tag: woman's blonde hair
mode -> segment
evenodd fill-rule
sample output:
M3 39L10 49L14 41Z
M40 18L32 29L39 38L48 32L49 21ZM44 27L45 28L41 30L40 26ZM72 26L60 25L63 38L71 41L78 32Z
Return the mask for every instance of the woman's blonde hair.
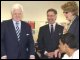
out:
M70 2L68 2L62 5L61 7L64 12L66 11L67 12L73 12L73 15L78 15L78 6L76 2L72 1Z

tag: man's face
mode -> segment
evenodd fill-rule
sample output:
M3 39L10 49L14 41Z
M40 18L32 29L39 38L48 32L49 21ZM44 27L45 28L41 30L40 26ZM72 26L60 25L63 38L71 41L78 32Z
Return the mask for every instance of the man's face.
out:
M47 13L47 17L48 23L53 24L55 21L57 16L56 15L54 12L51 11Z
M22 10L20 9L14 9L12 12L12 19L16 21L18 21L22 20Z
M59 44L59 48L61 53L65 53L65 44L62 43L60 39Z

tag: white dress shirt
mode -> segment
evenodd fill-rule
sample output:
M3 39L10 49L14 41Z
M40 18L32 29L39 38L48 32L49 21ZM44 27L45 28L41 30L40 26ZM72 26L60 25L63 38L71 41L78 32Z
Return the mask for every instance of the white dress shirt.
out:
M54 22L53 27L54 32L55 30L56 22L55 24ZM51 33L51 25L53 24L49 24L49 29Z
M19 23L18 25L20 32L21 30L21 21L17 22ZM16 21L14 20L12 20L14 25L16 31Z
M72 54L73 55L69 57L67 54L64 55L62 59L79 59L79 50L77 50Z

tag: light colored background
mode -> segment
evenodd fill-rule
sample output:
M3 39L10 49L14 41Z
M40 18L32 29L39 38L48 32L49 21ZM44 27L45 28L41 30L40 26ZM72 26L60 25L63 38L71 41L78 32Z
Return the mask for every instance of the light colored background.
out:
M56 22L60 24L62 23L66 23L67 21L64 16L63 13L63 11L61 9L61 5L62 5L67 2L69 1L1 1L1 22L4 20L10 19L11 17L11 9L12 5L18 3L22 5L23 5L24 10L24 14L23 21L35 21L35 34L33 34L34 40L35 42L37 39L38 33L40 26L46 25L45 24L46 20L47 22L46 12L49 8L53 8L57 10L58 12L57 18ZM79 7L79 1L76 1L78 5Z

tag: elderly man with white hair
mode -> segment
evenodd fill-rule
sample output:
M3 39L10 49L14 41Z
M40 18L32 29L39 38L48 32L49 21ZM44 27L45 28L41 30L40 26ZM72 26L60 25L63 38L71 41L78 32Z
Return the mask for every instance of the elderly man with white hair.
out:
M23 8L20 4L16 4L14 5L13 6L11 12L12 18L9 20L3 21L1 24L1 59L35 59L35 55L34 57L35 54L34 43L33 37L31 31L32 33L30 25L22 21L23 13Z

